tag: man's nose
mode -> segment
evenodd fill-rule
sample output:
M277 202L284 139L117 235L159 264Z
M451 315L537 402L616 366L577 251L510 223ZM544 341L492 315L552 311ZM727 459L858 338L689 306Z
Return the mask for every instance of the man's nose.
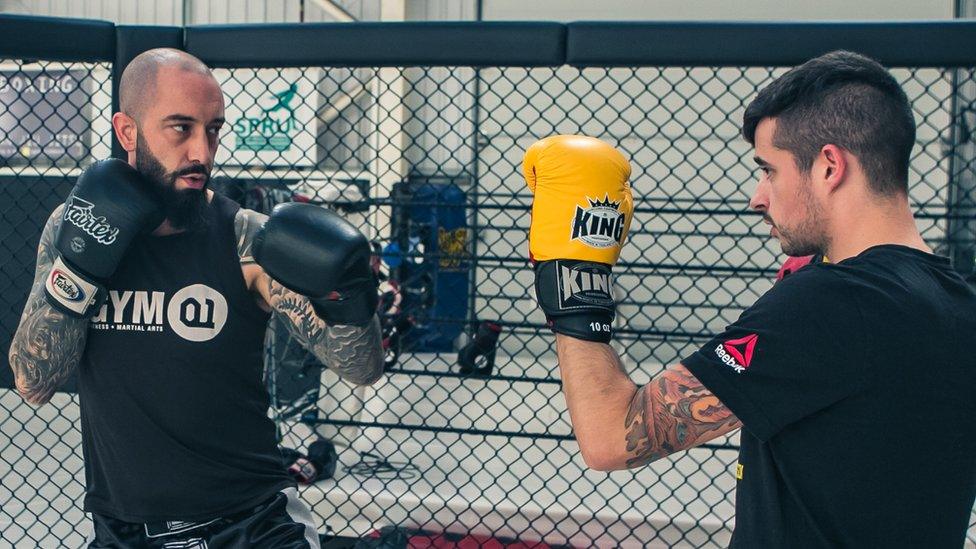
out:
M765 212L768 208L768 196L765 183L761 181L757 185L756 189L751 198L749 204L749 209L760 212Z
M209 138L206 131L202 130L194 133L188 144L187 159L190 163L197 164L201 164L205 166L210 166L212 162L212 155Z

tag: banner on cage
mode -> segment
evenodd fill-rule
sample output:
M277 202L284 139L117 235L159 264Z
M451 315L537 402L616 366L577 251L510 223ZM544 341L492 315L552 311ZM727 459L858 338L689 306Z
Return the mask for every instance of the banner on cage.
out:
M9 70L0 69L0 160L5 165L30 165L36 167L56 165L73 167L83 162L91 153L91 84L86 70L62 70L43 68L32 69L20 67Z
M315 162L316 113L319 101L315 86L317 71L303 71L299 69L287 68L283 69L259 69L213 70L226 97L225 116L227 124L223 133L223 146L218 152L216 165L230 165L291 168L313 166Z

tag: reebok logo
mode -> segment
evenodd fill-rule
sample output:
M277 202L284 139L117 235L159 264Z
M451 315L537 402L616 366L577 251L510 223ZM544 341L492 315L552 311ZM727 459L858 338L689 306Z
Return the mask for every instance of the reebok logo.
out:
M571 240L579 240L592 247L599 248L608 248L619 244L623 236L625 221L625 214L619 210L620 202L611 202L607 194L603 200L588 198L589 208L584 208L577 205L572 225Z
M104 216L94 216L92 212L94 204L72 195L69 199L63 212L63 220L68 222L77 227L101 244L108 245L114 243L120 230L110 225ZM76 249L76 245L72 240L72 249Z
M740 338L734 339L718 344L714 351L721 361L733 369L738 373L744 372L750 365L758 338L758 334L750 334Z

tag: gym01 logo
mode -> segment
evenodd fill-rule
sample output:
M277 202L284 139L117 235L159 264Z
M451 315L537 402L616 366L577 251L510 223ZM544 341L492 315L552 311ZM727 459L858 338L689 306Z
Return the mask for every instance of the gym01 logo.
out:
M207 341L217 336L222 329L227 319L228 308L226 300L222 294L212 288L203 284L194 284L183 288L172 296L167 307L167 318L171 328L179 336L189 341L200 342Z
M619 210L620 202L612 202L607 194L603 200L587 197L588 207L584 208L577 204L572 225L571 240L578 240L592 247L599 248L608 248L621 243L625 225L625 214Z
M758 338L758 334L750 334L740 338L729 340L716 346L715 352L719 359L738 373L743 373L750 365Z

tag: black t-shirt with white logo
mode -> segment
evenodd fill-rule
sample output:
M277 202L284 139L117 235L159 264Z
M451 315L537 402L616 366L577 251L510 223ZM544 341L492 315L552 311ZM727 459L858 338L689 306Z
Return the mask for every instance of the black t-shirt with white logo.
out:
M976 493L976 396L976 294L952 269L946 259L901 246L883 244L837 264L811 264L779 282L721 334L682 363L744 423L737 471L736 522L732 548L793 548L812 547L959 548L963 543Z
M269 396L262 382L262 348L268 317L256 304L254 295L246 288L236 249L233 221L238 205L216 193L208 210L208 230L161 237L146 236L135 240L108 285L110 299L91 323L78 378L86 478L85 510L131 522L208 520L248 508L294 484L285 474L277 447L275 427L268 416Z

